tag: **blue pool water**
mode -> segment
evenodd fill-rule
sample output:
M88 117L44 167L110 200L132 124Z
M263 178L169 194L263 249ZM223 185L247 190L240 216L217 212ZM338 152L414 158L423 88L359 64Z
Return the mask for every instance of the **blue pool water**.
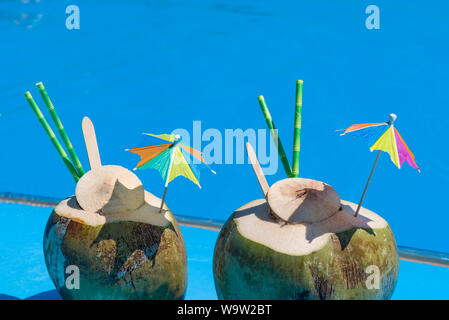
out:
M406 165L399 171L386 154L382 155L363 205L381 215L390 223L399 245L449 252L446 230L449 221L445 201L449 179L447 137L449 122L449 66L447 59L449 32L447 25L448 1L428 0L375 1L380 9L380 30L367 30L365 9L372 1L290 0L281 2L273 0L117 0L103 1L12 0L0 2L1 51L0 56L0 192L16 192L62 198L73 194L75 185L23 97L25 91L30 90L41 108L45 109L33 84L43 81L85 168L88 164L81 132L81 119L89 115L95 125L103 163L133 168L139 159L123 149L139 144L141 132L166 133L181 127L194 135L193 121L201 121L201 130L214 129L224 140L226 129L265 129L266 125L257 103L257 95L264 94L289 158L292 151L295 83L297 79L304 79L304 99L301 146L300 175L330 183L344 200L358 201L375 156L362 141L339 136L335 131L355 123L386 121L390 112L398 114L397 127L415 155L421 174ZM9 212L1 205L0 240L0 293L24 298L52 289L43 265L40 239L47 213L28 206ZM202 190L183 178L171 182L167 195L167 203L176 214L224 220L237 208L261 195L250 165L235 163L236 143L211 164L217 175L201 172ZM442 278L447 280L447 269L402 262L396 298L417 298L448 297L440 287ZM190 280L188 298L215 297L210 278L210 259L216 232L187 228L184 230L189 248L190 279L208 276L208 288L194 287L200 283ZM146 189L161 197L164 184L157 171L137 171ZM81 22L79 30L68 30L65 25L67 5L79 5ZM270 184L286 177L279 163L279 170L266 178ZM232 163L224 164L225 154L234 154ZM202 141L200 148L206 147L211 141Z

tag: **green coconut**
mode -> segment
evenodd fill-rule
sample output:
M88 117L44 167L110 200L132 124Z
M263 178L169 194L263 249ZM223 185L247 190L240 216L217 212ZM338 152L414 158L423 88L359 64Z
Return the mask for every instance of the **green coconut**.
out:
M183 299L186 291L187 275L187 263L185 246L182 234L173 215L167 207L159 214L160 199L145 191L139 179L131 172L120 166L103 166L90 171L83 176L77 184L76 195L68 198L58 204L50 216L45 230L43 243L46 265L53 283L63 299ZM67 284L73 268L74 265L79 271L79 289Z
M268 191L267 198L253 201L236 210L227 221L219 234L215 248L213 266L214 278L218 299L279 299L283 300L298 299L390 299L397 282L399 263L395 238L387 222L372 211L362 208L356 218L354 214L357 206L353 203L342 200L331 186L318 181L299 178L291 178L276 182Z

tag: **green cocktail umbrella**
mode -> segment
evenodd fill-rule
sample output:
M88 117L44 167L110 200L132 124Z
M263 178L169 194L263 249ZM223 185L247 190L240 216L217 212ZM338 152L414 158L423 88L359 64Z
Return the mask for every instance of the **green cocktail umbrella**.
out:
M179 176L183 176L196 184L201 188L197 175L192 168L196 168L193 163L188 163L187 159L191 155L207 165L201 154L201 152L183 144L179 135L167 134L154 135L152 134L145 134L164 140L170 143L127 149L125 150L139 155L141 159L134 170L139 169L157 169L165 182L165 187L159 212L162 212L162 210L169 182ZM211 170L214 173L215 175L215 171Z

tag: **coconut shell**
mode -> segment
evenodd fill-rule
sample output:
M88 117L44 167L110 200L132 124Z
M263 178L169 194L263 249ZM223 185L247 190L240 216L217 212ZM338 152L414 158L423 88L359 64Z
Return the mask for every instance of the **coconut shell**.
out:
M168 209L157 218L159 199L146 192L146 201L144 207L139 209L128 218L121 214L106 217L84 212L74 197L65 200L54 209L47 223L44 236L44 251L47 268L51 278L63 299L183 299L187 282L187 263L185 246L182 234L172 214ZM80 273L80 289L68 289L65 284L67 277L66 268L71 265L78 266Z
M353 217L356 204L342 201L341 209L329 218L316 223L285 225L270 214L270 208L265 198L248 203L232 214L220 232L215 247L213 268L216 290L219 299L267 299L271 300L312 299L390 299L397 281L399 264L395 238L387 222L371 211L362 208L357 218ZM380 281L379 289L368 289L366 282L368 278L367 268L372 265L379 267Z

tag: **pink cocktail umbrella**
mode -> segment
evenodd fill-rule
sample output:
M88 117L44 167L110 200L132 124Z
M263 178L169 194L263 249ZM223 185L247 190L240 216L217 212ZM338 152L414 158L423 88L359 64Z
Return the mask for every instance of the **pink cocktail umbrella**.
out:
M394 126L394 122L397 117L395 114L390 114L388 122L377 123L357 124L352 125L346 129L342 129L345 131L340 135L350 135L367 139L371 143L370 150L379 150L375 161L355 214L356 217L359 211L379 158L381 151L389 153L392 162L400 169L405 161L412 167L421 172L415 161L415 157L414 156L402 138L398 131Z

